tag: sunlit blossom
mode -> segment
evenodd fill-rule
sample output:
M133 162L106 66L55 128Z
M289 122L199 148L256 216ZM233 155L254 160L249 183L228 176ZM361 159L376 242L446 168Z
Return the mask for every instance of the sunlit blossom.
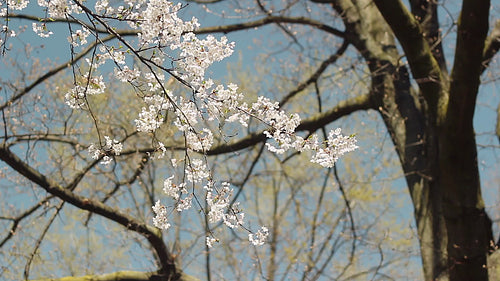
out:
M264 244L269 234L269 231L267 227L263 226L258 230L256 234L252 233L248 235L249 242L256 246L260 246Z

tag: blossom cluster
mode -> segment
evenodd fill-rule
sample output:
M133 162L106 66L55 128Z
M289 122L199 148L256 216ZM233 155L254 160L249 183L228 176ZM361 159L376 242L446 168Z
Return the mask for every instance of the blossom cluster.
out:
M89 70L76 80L73 87L65 95L66 104L74 110L89 108L88 99L94 95L103 94L106 89L106 79L97 74L99 67L110 61L114 66L113 76L119 81L141 88L143 107L133 121L139 133L153 133L162 126L168 113L173 114L173 123L185 140L186 159L171 159L175 168L180 161L184 161L184 178L194 186L204 186L197 192L204 192L207 208L206 213L211 224L221 222L231 228L237 228L244 225L244 214L236 204L231 204L232 190L229 183L216 184L208 167L208 158L196 158L194 153L203 154L210 150L214 143L214 132L203 125L207 122L236 123L246 127L251 117L259 121L266 127L263 133L269 139L266 145L269 151L280 154L292 149L300 151L310 151L314 154L311 161L326 167L332 167L340 156L357 148L354 136L343 136L339 128L329 133L327 141L321 142L316 134L305 139L295 133L301 121L298 114L290 114L280 109L279 103L262 96L252 103L247 103L235 84L220 85L204 75L212 64L233 54L234 44L224 37L218 39L211 35L199 39L194 33L200 25L195 17L186 21L177 16L183 5L163 0L128 0L121 5L117 4L111 5L108 0L97 0L93 11L83 10L80 2L64 0L38 0L38 4L43 7L50 18L66 18L70 15L85 12L90 19L107 19L99 22L108 30L113 30L110 26L112 19L126 23L137 32L138 39L136 47L119 37L120 46L105 45L102 41L91 58L86 58ZM163 188L164 194L176 203L171 207L167 207L158 200L153 207L155 215L153 222L155 226L166 230L171 226L168 222L169 208L180 212L191 208L196 190L186 191L187 182L174 183L175 176L171 176L164 181ZM123 144L105 135L105 144L91 144L87 149L93 159L101 159L101 164L108 164L122 152ZM88 37L97 32L88 25L72 32L67 41L74 47L88 45ZM165 80L166 73L188 87L191 95L184 95L170 91ZM269 233L267 227L261 227L258 232L249 234L248 239L254 245L263 245ZM41 37L51 37L48 20L32 26L33 31ZM7 0L10 9L23 9L27 6L28 0ZM157 152L153 157L159 159L165 155L166 149L163 143L155 140ZM209 235L205 241L210 248L217 239ZM0 13L4 14L8 11L2 6ZM135 62L133 66L127 65L127 61ZM138 68L136 62L143 63Z
M109 136L104 136L105 140L105 144L101 147L93 143L88 147L88 151L92 158L97 160L102 157L100 164L106 165L110 164L113 159L111 156L114 155L119 156L123 148L122 143L115 139L112 140Z
M263 245L269 234L269 231L267 227L263 226L257 233L253 234L249 234L249 240L252 244L256 246L260 246Z
M75 83L75 87L65 94L66 103L69 107L74 109L85 108L87 101L86 102L87 95L96 95L104 93L106 85L103 79L102 75L98 76L91 76L90 73L87 73L82 76L83 81Z
M143 107L137 119L134 120L136 124L137 131L142 132L154 132L163 123L164 119L162 113L170 108L171 104L163 97L158 95L154 95L149 97L145 97L144 101L147 107ZM164 94L169 95L169 91Z
M91 33L87 28L83 27L82 29L77 30L69 37L68 38L68 42L74 46L84 45L88 44L87 39Z
M160 203L160 200L158 200L153 207L152 206L154 212L156 215L153 219L153 224L158 228L167 230L171 225L168 223L168 219L167 208Z
M32 30L39 36L43 38L47 38L51 36L53 33L53 32L48 30L47 25L44 23L39 24L35 23L32 23Z
M8 10L21 10L25 9L28 5L29 4L29 0L8 0L4 1L1 1L0 4L1 4L0 9L0 16L4 16L7 15ZM5 3L5 7L4 5Z
M356 144L356 139L352 136L343 136L341 133L341 129L337 127L337 129L329 132L327 143L329 144L324 148L320 147L316 149L317 153L312 157L311 162L320 164L324 167L332 167L338 159L339 157L348 152L353 151L359 147Z
M230 188L230 184L226 182L223 182L220 189L216 189L212 187L205 187L207 190L206 200L209 206L208 219L210 223L216 223L222 220L224 224L231 228L237 227L243 224L244 214L235 206L230 206L230 201L234 190Z

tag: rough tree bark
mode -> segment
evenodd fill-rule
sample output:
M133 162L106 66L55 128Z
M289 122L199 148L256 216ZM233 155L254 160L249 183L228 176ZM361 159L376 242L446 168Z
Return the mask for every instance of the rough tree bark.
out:
M366 61L372 75L372 97L390 133L401 162L414 206L414 214L418 230L425 280L488 280L487 257L492 241L491 222L484 209L480 186L475 138L472 123L484 55L485 44L487 40L489 1L464 1L458 27L458 35L454 65L449 78L440 42L439 25L435 4L428 1L412 1L412 14L401 1L387 1L383 0L367 1L338 0L329 2L343 19L349 42L354 45ZM395 38L399 41L409 65L409 70L418 84L418 90L413 90L410 84L408 69L400 60L401 56L395 46Z

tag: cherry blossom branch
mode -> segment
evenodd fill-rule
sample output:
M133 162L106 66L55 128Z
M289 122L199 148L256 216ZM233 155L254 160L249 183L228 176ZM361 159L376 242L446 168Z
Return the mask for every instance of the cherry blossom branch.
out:
M318 114L303 121L301 123L296 129L296 131L304 131L313 132L334 121L342 117L361 110L374 109L373 105L370 98L370 94L365 94L339 103L337 106L323 113ZM223 144L212 148L205 153L208 155L214 155L235 152L253 146L258 143L265 141L267 138L262 131L250 134L239 140L228 144Z
M194 31L195 34L203 34L226 33L245 30L272 24L287 23L296 24L300 24L314 27L318 29L342 38L345 38L345 33L342 31L318 21L309 18L303 17L270 16L258 20L234 24L200 28ZM89 24L80 21L62 18L50 18L50 23L73 23L78 24L98 33L104 33L111 34L108 29L97 29ZM9 18L14 18L23 19L35 22L40 22L40 18L35 16L23 14L9 14ZM113 31L122 36L135 36L140 32L132 29L116 29Z
M98 42L94 42L87 47L83 50L76 56L72 59L46 72L46 73L39 77L33 82L29 85L15 92L13 96L9 98L9 100L0 106L0 111L8 107L28 93L34 88L44 82L48 79L54 76L61 71L69 67L81 59L91 51L92 51L97 44L99 44ZM111 35L102 39L101 41L104 42L111 40L115 38L115 36Z
M37 3L45 9L47 18L69 18L81 25L83 30L73 31L69 24L71 35L70 40L72 51L75 46L87 45L87 37L91 35L90 29L96 31L92 57L87 63L90 70L81 76L85 81L79 82L73 70L75 86L65 94L66 102L70 108L87 110L95 124L98 132L99 142L88 147L88 152L95 161L73 179L68 191L73 190L86 173L99 161L106 165L123 153L123 143L107 135L103 145L97 118L90 106L89 100L92 95L104 94L106 86L103 76L95 74L99 66L110 60L115 64L115 78L133 85L147 85L142 96L145 105L135 121L137 132L153 133L165 122L168 111L175 114L174 126L184 136L184 176L181 183L174 183L174 175L165 180L163 191L175 200L175 209L179 212L190 208L193 197L207 214L209 223L223 222L231 228L240 227L250 232L249 241L255 245L263 245L270 231L265 226L256 232L252 232L242 224L244 213L229 203L233 190L227 182L219 183L213 180L207 168L208 160L214 140L212 130L201 127L202 121L213 121L218 124L237 122L247 128L250 117L258 120L269 128L258 135L259 141L270 139L265 145L270 151L279 154L294 148L299 152L310 150L316 152L311 161L330 168L340 156L357 148L355 137L343 136L339 129L330 132L321 143L315 133L305 139L294 132L306 130L313 132L346 113L336 110L309 119L301 125L299 114L287 114L279 108L279 103L262 96L250 104L245 103L243 94L237 92L238 87L232 83L227 86L217 85L210 79L205 78L205 71L210 65L227 57L233 53L234 44L223 37L219 41L209 34L205 39L198 39L195 34L234 31L276 23L280 26L284 23L308 25L343 38L344 33L323 23L302 17L269 16L256 21L239 24L200 29L196 17L187 22L177 17L177 13L184 6L167 1L153 0L135 5L113 7L106 1L96 1L95 12L78 0L67 6L41 0ZM344 53L348 45L345 41L336 54L327 59L312 76L295 91L291 92L285 100L300 92L308 85L317 82L325 68ZM119 23L126 22L133 28L137 29L138 47L134 47L113 28L113 19ZM153 221L154 225L163 229L169 228L167 207L158 202L152 207L156 215ZM172 93L164 82L164 73L171 75L192 92L191 96ZM97 33L98 24L127 48L106 46ZM208 208L204 210L197 197L195 186L202 183ZM127 55L136 59L148 70L129 69L126 60ZM40 27L33 23L33 30L43 38L52 35L44 23ZM367 107L370 100L366 99L356 104L346 104L344 111ZM92 26L78 20L71 14L84 12ZM64 197L72 203L78 205L79 201L66 194L53 193L59 197ZM166 148L159 140L155 149L164 155ZM216 239L207 236L206 244L209 248ZM92 202L93 208L98 213L101 202ZM193 152L203 154L203 159L190 157ZM27 4L23 1L18 3L16 9L23 9ZM192 184L192 191L186 189L186 180ZM145 230L135 226L136 231L145 234ZM176 168L178 159L172 159L172 165ZM55 191L45 186L50 193ZM170 68L164 65L170 61ZM97 54L97 44L101 45ZM26 170L18 169L21 173Z
M11 19L21 19L33 22L40 23L38 22L53 23L62 23L69 24L67 23L77 24L95 32L102 33L108 33L107 30L94 28L92 25L79 20L74 19L60 18L52 18L48 19L40 18L36 16L24 14L18 14L12 13L7 16Z

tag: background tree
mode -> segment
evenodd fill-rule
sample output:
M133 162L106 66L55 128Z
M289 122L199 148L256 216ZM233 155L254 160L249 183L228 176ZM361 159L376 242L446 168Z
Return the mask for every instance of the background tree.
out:
M263 126L251 123L247 131L234 128L231 133L224 133L205 154L215 159L214 174L226 175L227 181L239 188L234 197L244 196L256 204L247 207L252 220L267 221L271 231L268 248L256 250L255 255L243 259L245 234L217 232L222 242L219 249L191 250L204 244L206 233L219 230L209 228L205 216L172 215L178 230L165 233L167 240L150 225L150 208L158 198L162 182L175 169L158 166L151 156L157 153L157 140L168 139L167 147L172 159L183 153L183 138L170 129L175 118L168 117L153 139L137 133L133 125L123 117L136 116L142 109L129 101L142 96L140 92L116 87L106 91L120 93L119 97L100 96L88 101L91 112L70 111L53 103L72 86L65 79L54 90L55 75L71 64L73 75L87 71L75 64L85 57L96 58L93 47L113 39L136 35L137 30L101 30L99 40L80 52L73 51L69 61L47 69L32 56L39 49L26 47L28 60L19 58L10 65L17 66L14 79L3 79L4 96L2 102L4 133L1 160L19 173L21 178L7 170L4 174L11 182L2 190L13 204L1 218L7 230L1 244L6 251L5 276L16 276L15 265L25 263L24 277L29 278L31 264L46 264L53 252L48 235L61 235L56 223L80 216L89 234L104 228L105 243L126 252L135 260L125 267L119 250L102 270L57 268L56 276L90 274L134 268L151 273L123 272L106 276L154 280L156 275L168 274L172 279L187 278L181 271L187 261L206 268L206 279L261 277L267 279L355 279L367 276L400 279L412 273L399 270L412 258L401 251L409 245L388 243L384 225L378 221L391 199L384 197L393 184L362 183L386 171L378 167L360 176L362 158L346 164L342 175L335 170L316 172L304 167L304 155L290 153L274 158L263 153ZM492 248L491 222L485 212L481 195L475 138L472 123L481 75L487 69L499 47L499 26L488 29L490 2L464 1L460 20L450 22L447 34L458 30L455 51L448 53L443 44L438 14L451 4L410 0L411 14L403 3L376 1L199 1L210 14L220 15L225 25L199 29L198 33L233 32L271 26L277 29L263 29L262 33L275 32L262 40L263 50L279 50L263 54L264 61L270 63L266 71L279 85L264 86L270 79L252 81L242 88L246 93L267 92L290 110L305 112L306 118L296 130L306 136L317 131L322 132L336 120L360 111L377 111L390 136L400 162L412 201L425 279L487 280L486 256ZM109 168L101 168L100 160L90 161L86 151L92 141L105 135L117 136L126 147ZM33 185L29 205L14 204L26 200L26 195L18 195L16 188ZM106 220L114 221L139 235L114 231ZM9 20L38 21L38 17L9 13ZM94 264L94 246L89 245L83 264ZM233 272L218 273L216 269L221 264L232 264ZM67 202L94 215L73 213ZM150 256L135 257L139 249L151 249ZM455 56L450 75L445 56ZM55 258L82 261L82 252L70 257ZM36 225L21 235L20 225ZM42 90L35 88L49 79L50 83ZM30 254L24 258L26 244L31 246ZM59 19L47 26L73 20ZM38 272L40 277L55 274L51 272ZM409 234L402 232L400 240L407 240ZM394 161L389 155L378 161ZM46 218L46 224L39 224L39 218ZM386 146L380 145L382 151L391 151ZM204 252L203 259L192 257ZM237 18L226 15L233 10ZM361 220L365 215L373 220Z

